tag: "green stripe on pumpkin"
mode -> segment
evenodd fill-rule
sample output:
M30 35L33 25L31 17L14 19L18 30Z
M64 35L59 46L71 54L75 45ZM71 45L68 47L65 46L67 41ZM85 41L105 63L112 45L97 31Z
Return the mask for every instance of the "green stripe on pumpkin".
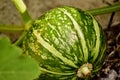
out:
M62 54L58 51L51 45L49 44L45 41L44 40L40 35L40 34L37 33L37 30L34 30L33 33L36 37L38 42L45 48L55 56L62 60L64 63L75 68L78 68L78 66L77 66L70 60L62 56Z
M41 67L40 68L41 71L50 73L60 75L71 75L75 74L75 72L67 73L54 72Z
M97 59L100 49L100 43L101 45L100 40L101 40L100 37L100 29L98 24L96 20L93 19L93 25L95 30L96 36L96 44L92 52L93 59L92 62L95 62L96 58Z
M84 57L84 62L87 62L88 60L88 49L84 35L82 31L83 30L81 30L79 25L71 15L71 14L64 9L65 10L60 9L63 13L64 11L64 15L65 13L71 20L73 24L75 29L76 29L77 32L79 37L80 37L81 41L80 39L81 43L81 46L83 51Z

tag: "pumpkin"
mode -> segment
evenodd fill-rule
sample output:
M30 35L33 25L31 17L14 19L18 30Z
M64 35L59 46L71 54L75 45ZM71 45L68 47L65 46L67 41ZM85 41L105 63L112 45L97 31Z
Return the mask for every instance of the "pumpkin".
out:
M91 77L97 73L101 68L103 64L105 57L106 44L104 32L99 24L91 14L87 13L86 12L76 8L68 6L63 6L65 7L60 7L50 10L41 16L36 20L35 20L30 28L27 33L23 41L23 45L24 53L28 54L39 62L40 69L42 73L40 76L40 80L72 80L87 79Z

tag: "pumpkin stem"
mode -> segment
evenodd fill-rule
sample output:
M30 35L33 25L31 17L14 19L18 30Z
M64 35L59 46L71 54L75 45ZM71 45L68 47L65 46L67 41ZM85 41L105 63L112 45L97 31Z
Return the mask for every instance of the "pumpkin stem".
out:
M79 68L77 72L77 76L80 78L85 78L91 75L92 68L92 64L88 63L87 63L85 64L84 64Z

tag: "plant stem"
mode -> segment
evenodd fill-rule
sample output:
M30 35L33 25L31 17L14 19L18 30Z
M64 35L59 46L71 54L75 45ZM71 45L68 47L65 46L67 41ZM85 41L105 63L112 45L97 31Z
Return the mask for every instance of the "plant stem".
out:
M12 25L8 25L0 24L0 32L7 32L12 33L21 32L25 29L24 28L23 26Z
M23 1L24 0L12 0L15 5L20 13L25 23L25 24L32 20L32 19L27 10L26 6Z
M85 11L93 15L94 16L105 14L114 12L119 11L120 11L120 3L117 3L113 4L113 5L100 8L93 9Z
M24 0L12 0L15 5L20 13L25 23L25 30L18 40L14 43L14 44L19 46L21 43L27 32L27 30L29 30L31 23L33 19L32 19L27 10L26 6L23 1Z
M19 46L21 45L22 41L25 36L27 32L25 31L24 31L17 41L14 43L14 45Z

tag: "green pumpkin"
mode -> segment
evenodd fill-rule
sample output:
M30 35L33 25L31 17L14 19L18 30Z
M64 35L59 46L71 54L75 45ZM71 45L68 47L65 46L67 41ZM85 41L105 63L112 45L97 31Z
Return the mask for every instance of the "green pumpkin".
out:
M42 74L40 76L40 80L78 80L83 78L85 79L92 76L101 69L102 66L105 58L105 53L106 47L105 36L103 31L101 27L92 15L81 10L76 8L66 6L53 9L47 12L40 17L36 20L35 20L25 36L23 43L23 48L25 53L36 59L39 63Z

